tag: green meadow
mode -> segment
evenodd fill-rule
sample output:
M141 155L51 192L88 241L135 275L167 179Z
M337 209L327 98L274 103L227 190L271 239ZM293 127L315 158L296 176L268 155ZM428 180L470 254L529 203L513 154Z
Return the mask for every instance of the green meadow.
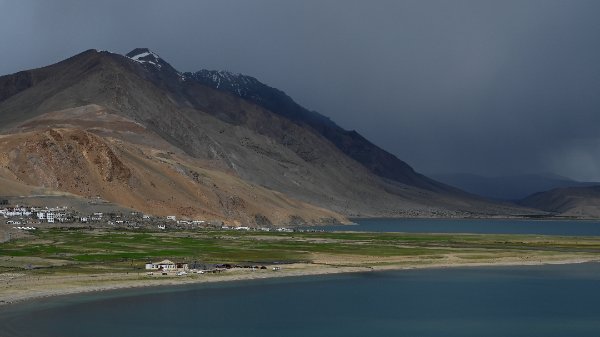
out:
M146 262L167 259L208 264L228 263L233 264L262 264L302 262L317 263L325 258L349 265L373 266L403 260L430 262L450 256L466 261L491 260L501 257L531 259L600 256L600 239L593 237L569 237L526 235L419 234L407 233L308 232L294 233L210 230L157 232L75 229L41 229L27 237L0 245L0 271L30 270L34 273L140 271Z

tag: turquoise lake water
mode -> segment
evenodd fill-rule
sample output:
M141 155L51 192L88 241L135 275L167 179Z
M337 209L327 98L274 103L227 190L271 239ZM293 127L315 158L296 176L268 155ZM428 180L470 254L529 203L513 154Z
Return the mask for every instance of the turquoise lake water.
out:
M529 267L498 267L414 270L238 282L204 285L153 288L61 297L0 308L0 336L19 336L79 336L212 336L259 336L263 337L328 336L398 336L417 337L440 336L557 337L600 336L600 264L581 264Z
M566 220L547 220L499 219L354 219L355 225L332 226L316 227L318 229L329 231L360 231L383 232L441 233L469 233L492 234L528 234L551 235L580 236L600 236L600 221Z

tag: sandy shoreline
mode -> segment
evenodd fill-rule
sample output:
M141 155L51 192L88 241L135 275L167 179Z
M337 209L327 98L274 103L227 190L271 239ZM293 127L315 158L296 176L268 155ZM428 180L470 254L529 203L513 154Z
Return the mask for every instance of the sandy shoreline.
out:
M136 288L209 283L277 278L365 272L435 268L477 267L492 266L527 266L557 264L574 264L592 262L600 262L600 257L579 257L564 259L530 260L514 259L479 262L469 262L457 260L451 257L446 260L436 263L414 263L367 266L353 266L333 265L324 263L304 264L300 263L284 265L280 271L264 270L256 271L237 269L232 269L216 275L200 275L194 274L180 277L174 276L147 276L145 272L135 273L116 273L104 274L47 276L43 277L32 276L21 273L8 273L0 274L0 306L50 297L102 291Z

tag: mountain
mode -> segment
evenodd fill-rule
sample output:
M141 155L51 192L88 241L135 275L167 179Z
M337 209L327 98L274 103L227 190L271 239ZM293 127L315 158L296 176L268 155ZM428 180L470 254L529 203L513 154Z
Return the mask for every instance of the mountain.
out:
M145 48L138 48L125 55L89 50L53 65L0 77L0 194L11 194L18 185L20 191L52 190L88 197L100 197L123 206L159 215L177 214L181 216L212 218L230 222L254 224L294 224L344 221L349 216L460 216L525 213L530 211L513 205L492 203L430 179L416 172L407 164L371 143L354 131L346 131L318 113L304 109L283 93L246 76L223 73L223 79L210 72L180 73L155 53Z
M554 213L558 215L565 216L583 218L596 218L600 217L600 185L595 186L559 188L544 192L534 194L520 201L522 205L539 209Z
M592 186L599 183L587 182L580 182L572 180L568 178L552 174L531 174L507 176L489 177L465 173L458 173L456 174L433 175L433 178L444 183L474 194L493 199L504 200L519 200L537 192L546 191L557 188L563 187Z
M327 139L346 155L360 163L370 171L378 176L413 186L433 191L448 191L452 189L415 172L410 166L393 155L374 145L355 131L348 131L341 128L328 118L314 111L310 111L301 106L282 91L265 85L253 77L222 71L203 70L193 73L184 73L185 77L219 90L226 91L248 100L264 108L290 120L310 127L312 131Z

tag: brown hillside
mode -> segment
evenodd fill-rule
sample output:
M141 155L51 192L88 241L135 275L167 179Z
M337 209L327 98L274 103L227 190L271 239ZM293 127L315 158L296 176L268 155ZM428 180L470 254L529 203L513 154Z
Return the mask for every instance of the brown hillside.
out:
M88 197L100 197L131 208L158 215L168 215L175 214L191 218L212 219L221 219L234 223L256 223L256 219L266 218L275 223L285 223L303 221L316 223L324 221L344 220L340 215L290 199L278 193L254 186L226 173L203 169L172 153L165 153L114 139L107 139L86 131L75 129L48 129L43 131L25 132L0 138L0 164L3 168L3 178L27 185L59 190Z

